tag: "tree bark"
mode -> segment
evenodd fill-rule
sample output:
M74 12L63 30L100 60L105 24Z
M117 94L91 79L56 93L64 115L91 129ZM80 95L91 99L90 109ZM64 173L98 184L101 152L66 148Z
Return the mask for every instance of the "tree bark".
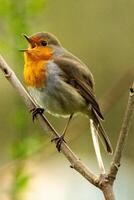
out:
M115 200L115 196L113 190L113 185L112 185L108 183L106 184L102 187L102 189L103 193L106 200Z

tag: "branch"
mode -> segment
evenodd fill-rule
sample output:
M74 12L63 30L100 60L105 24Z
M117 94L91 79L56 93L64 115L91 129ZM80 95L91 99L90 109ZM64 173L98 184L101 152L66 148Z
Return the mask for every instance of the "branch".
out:
M8 81L9 81L14 88L15 88L22 98L29 110L31 110L34 108L36 108L36 105L29 94L27 92L18 79L13 71L8 65L2 57L1 55L0 57L0 68L3 72ZM63 142L61 147L61 151L71 163L71 167L75 169L77 171L91 183L97 187L99 187L99 181L96 175L91 172L80 160L72 151L68 146L67 144ZM55 129L52 126L44 115L39 115L38 114L37 119L44 130L46 131L47 127L55 136L59 136ZM49 134L51 137L50 133Z
M111 180L111 184L115 180L118 170L120 166L121 158L124 148L124 147L128 133L132 119L134 111L134 81L133 84L131 88L130 87L130 91L127 107L125 113L124 119L122 125L119 136L116 147L112 162L109 173L109 176Z

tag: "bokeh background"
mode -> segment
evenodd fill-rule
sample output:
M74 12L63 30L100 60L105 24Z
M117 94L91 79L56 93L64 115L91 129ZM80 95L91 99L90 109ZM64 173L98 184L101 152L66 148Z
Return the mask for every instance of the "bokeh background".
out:
M110 138L114 149L116 144L123 117L127 102L129 89L134 77L134 0L118 0L114 1L98 0L37 0L0 0L0 47L1 53L23 83L23 55L17 50L28 46L22 35L24 33L29 35L41 31L49 31L56 35L66 48L81 59L87 64L94 75L96 86L96 94L105 116L105 121L104 125ZM45 199L50 200L66 200L70 199L85 200L91 199L98 200L103 198L101 192L86 181L76 172L70 168L68 162L63 155L58 153L48 137L37 124L32 123L31 117L21 99L17 93L4 78L2 73L0 73L0 200L41 200ZM98 168L91 139L88 120L84 116L78 115L72 121L66 137L69 145L73 150L95 173L99 174ZM134 125L132 125L129 134L123 157L122 164L114 188L117 198L123 200L130 199L134 199L134 158L133 154L134 150ZM61 133L67 120L59 118L56 118L46 114L48 118L54 126ZM103 157L106 168L110 165L111 157L106 154L102 148Z

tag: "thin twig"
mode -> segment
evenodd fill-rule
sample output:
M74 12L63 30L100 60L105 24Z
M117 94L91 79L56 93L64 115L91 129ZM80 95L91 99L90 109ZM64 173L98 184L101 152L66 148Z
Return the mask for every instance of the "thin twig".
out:
M121 158L124 148L124 147L128 133L134 112L134 82L131 88L130 87L130 92L128 102L127 109L126 109L124 118L121 129L119 136L119 139L117 140L117 144L113 158L109 173L109 176L111 179L112 184L113 182L116 177L118 170L120 166Z

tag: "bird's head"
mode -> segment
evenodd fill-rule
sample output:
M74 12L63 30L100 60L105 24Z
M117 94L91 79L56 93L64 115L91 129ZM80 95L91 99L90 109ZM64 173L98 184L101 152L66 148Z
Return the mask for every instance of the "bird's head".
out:
M41 32L40 32L30 36L24 35L24 36L28 42L28 44L29 44L27 49L21 50L25 52L25 55L31 57L32 59L39 60L47 60L52 59L52 58L54 51L54 46L61 46L60 43L55 36L49 33Z

